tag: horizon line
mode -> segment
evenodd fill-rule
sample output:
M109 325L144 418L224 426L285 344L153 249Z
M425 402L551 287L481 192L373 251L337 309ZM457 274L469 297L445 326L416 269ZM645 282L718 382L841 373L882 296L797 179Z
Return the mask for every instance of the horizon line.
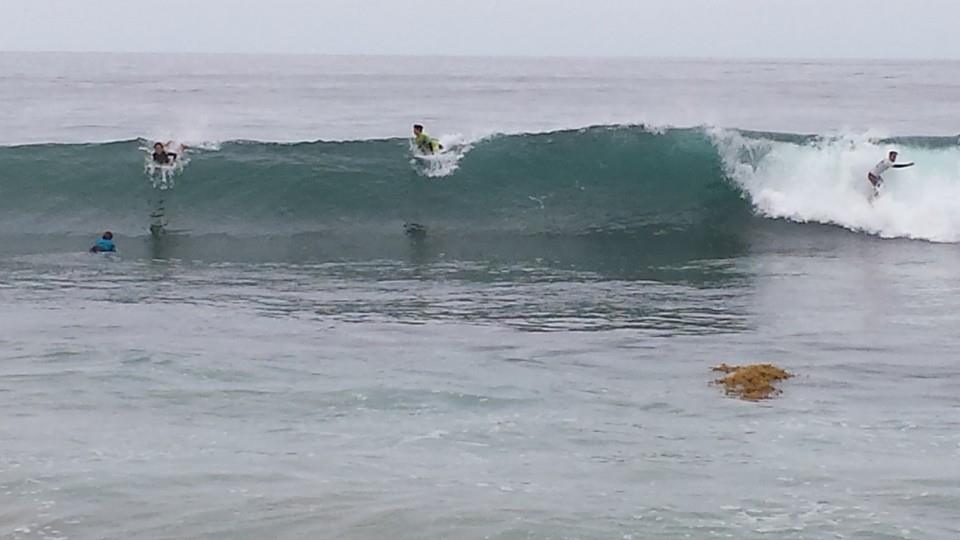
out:
M404 54L382 53L326 53L310 52L190 51L135 51L77 50L36 50L2 49L0 54L52 54L75 55L199 56L300 57L356 58L452 59L567 60L658 60L700 62L718 61L767 62L773 61L788 62L906 62L910 61L933 62L960 62L960 57L923 57L915 56L877 57L839 56L835 57L795 56L733 56L657 55L560 55L525 54L496 55L471 53L465 54Z

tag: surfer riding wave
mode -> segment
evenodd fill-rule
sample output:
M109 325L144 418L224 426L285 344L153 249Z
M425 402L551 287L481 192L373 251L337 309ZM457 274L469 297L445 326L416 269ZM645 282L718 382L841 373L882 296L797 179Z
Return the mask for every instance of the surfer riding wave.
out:
M424 154L434 154L444 149L443 145L436 139L431 137L426 132L425 134L423 125L419 124L414 124L413 127L414 143L419 151Z
M873 197L879 196L879 191L885 181L881 175L891 168L906 168L915 165L911 162L907 163L896 163L898 155L898 151L890 151L887 157L875 165L867 174L867 178L874 190Z

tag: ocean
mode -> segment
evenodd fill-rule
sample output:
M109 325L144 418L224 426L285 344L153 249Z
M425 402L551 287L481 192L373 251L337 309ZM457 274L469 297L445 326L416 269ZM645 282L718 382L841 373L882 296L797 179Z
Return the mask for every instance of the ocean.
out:
M7 539L797 539L955 539L960 537L960 130L960 62L329 57L1 53L0 69L0 538ZM712 366L772 363L794 374L771 400L748 402L725 395ZM872 202L865 173L892 148L915 167L888 171L881 195ZM413 159L409 128L419 121L450 150L433 160ZM156 140L187 144L182 161L171 171L152 171L147 152ZM117 255L92 255L86 251L105 229L116 234Z

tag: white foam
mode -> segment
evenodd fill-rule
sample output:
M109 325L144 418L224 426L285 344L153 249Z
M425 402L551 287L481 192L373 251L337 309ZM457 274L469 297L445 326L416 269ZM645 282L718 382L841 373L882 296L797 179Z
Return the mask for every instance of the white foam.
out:
M483 137L468 138L460 134L444 134L438 140L446 150L437 154L429 155L419 154L412 140L410 144L411 151L416 157L411 159L411 164L420 175L432 178L441 178L451 176L459 168L460 160L472 149L473 144L483 139Z
M803 222L830 223L888 238L901 237L943 242L960 242L960 147L924 148L899 145L901 160L917 162L913 168L887 170L881 196L874 201L870 200L871 188L866 178L867 171L883 158L890 144L877 142L868 135L840 136L801 143L783 142L746 137L736 131L712 130L710 134L719 152L727 173L751 200L757 212L764 216Z

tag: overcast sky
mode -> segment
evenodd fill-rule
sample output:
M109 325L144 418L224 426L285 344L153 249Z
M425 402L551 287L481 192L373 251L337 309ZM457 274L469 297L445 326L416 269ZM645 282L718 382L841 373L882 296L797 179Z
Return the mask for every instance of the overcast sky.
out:
M339 54L603 56L625 56L866 58L960 58L960 39L956 30L960 16L960 0L372 0L173 0L149 1L119 0L4 0L0 50L85 51L139 52L144 51Z

